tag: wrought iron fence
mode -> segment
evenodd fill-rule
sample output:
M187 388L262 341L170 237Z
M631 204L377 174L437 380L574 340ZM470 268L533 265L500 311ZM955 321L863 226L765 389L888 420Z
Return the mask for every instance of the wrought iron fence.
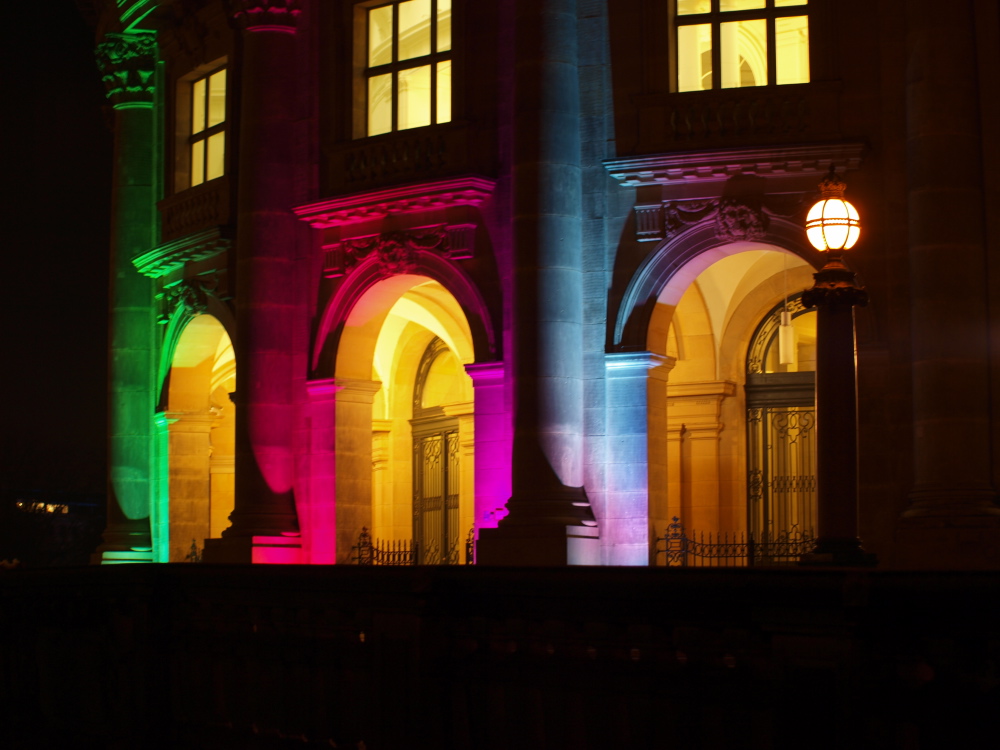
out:
M660 554L665 555L663 565L675 567L740 567L792 565L797 563L801 556L814 550L816 540L812 530L799 530L796 524L789 529L757 538L744 532L699 533L686 531L676 515L667 527L664 536L656 538L656 563L660 564Z
M440 564L459 564L459 550L457 546L449 552L446 559L442 560L440 549L432 544L425 547L421 558L419 543L415 540L375 540L364 526L356 544L352 549L355 553L352 559L357 565L398 566L411 566L421 564L435 565ZM465 565L475 564L475 538L474 529L470 529L465 541Z

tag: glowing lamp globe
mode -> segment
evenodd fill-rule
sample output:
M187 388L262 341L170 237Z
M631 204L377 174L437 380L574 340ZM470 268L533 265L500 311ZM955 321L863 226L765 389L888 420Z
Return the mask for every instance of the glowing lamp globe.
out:
M830 174L820 184L821 198L809 211L805 226L808 239L815 248L822 252L838 252L852 248L858 240L860 233L860 225L859 214L852 204L842 198L846 186L831 167Z

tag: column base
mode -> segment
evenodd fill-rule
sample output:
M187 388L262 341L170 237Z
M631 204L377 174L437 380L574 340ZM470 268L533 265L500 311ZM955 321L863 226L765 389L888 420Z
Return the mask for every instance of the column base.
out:
M851 539L821 538L813 552L803 555L799 560L799 565L804 566L861 567L873 567L877 565L877 558L875 554L864 551L861 546L860 539Z
M226 537L217 539L206 539L202 559L203 563L220 564L300 564L302 560L301 538L297 535L293 536L269 536Z
M138 548L139 549L121 550L105 550L101 552L95 552L92 558L92 563L101 565L124 564L144 564L153 562L153 553L151 548L146 549Z
M946 489L931 488L914 490L910 494L911 506L901 514L905 524L916 521L919 526L924 518L933 525L946 526L975 526L1000 520L1000 507L997 503L997 493L990 488Z
M499 527L480 529L476 550L476 565L534 566L600 565L601 560L599 532L596 527L558 524L520 525L505 525L502 521Z

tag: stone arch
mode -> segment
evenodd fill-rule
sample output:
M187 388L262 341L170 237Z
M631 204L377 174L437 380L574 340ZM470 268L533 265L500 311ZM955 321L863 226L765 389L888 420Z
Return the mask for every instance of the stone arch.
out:
M335 509L336 561L346 563L363 527L379 538L398 541L412 538L414 511L414 419L413 397L419 361L432 340L439 339L459 364L455 377L462 381L459 391L465 395L459 402L448 404L442 414L457 424L461 455L461 515L463 525L472 526L475 493L474 474L474 385L464 367L473 365L489 341L481 325L478 348L473 323L466 316L467 305L478 303L465 287L465 305L437 278L416 271L397 274L369 273L373 268L358 268L357 273L361 280L331 305L339 317L330 321L329 330L335 330L336 349L322 359L331 363L335 393L334 434L336 460Z
M498 319L490 310L476 285L457 265L430 252L414 251L412 261L402 274L389 275L377 256L370 256L356 266L338 288L324 310L317 329L311 365L314 372L327 373L336 371L336 360L344 325L350 316L358 314L360 304L363 308L365 296L372 287L388 280L392 284L406 285L404 278L408 276L420 276L437 282L456 299L468 323L475 362L496 361L500 356L500 341Z
M219 319L212 315L187 310L183 316L184 324L172 339L169 376L165 378L163 405L167 431L167 503L154 514L154 544L157 560L176 562L198 559L206 538L218 538L229 523L234 504L235 434L235 408L230 396L236 389L236 358L229 332Z
M728 256L764 245L795 255L817 269L821 264L819 254L804 242L804 233L799 223L782 217L770 216L768 233L755 242L744 241L732 242L718 238L715 221L709 220L703 221L661 243L642 263L629 281L617 310L609 351L648 351L647 335L658 303L675 306L683 293L700 273L717 261Z

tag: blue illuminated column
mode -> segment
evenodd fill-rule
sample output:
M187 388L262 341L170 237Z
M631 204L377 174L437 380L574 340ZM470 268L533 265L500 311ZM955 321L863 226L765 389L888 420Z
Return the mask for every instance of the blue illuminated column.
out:
M512 491L507 514L496 529L481 529L476 560L485 564L563 565L574 562L599 562L596 524L583 488L584 478L582 206L579 75L577 60L577 9L575 0L516 0L515 7L515 67L513 127L513 227L514 249L513 316L514 432L512 458Z

